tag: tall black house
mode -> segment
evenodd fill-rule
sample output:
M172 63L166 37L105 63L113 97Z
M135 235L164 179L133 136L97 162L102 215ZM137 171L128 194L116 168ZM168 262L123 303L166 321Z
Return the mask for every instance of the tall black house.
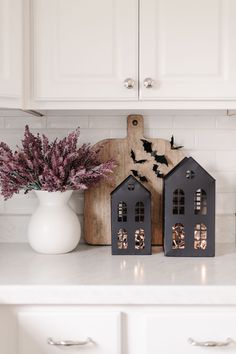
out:
M215 255L215 179L192 158L186 157L173 169L165 176L164 181L164 251L166 256L172 256L209 257Z
M131 175L111 192L111 217L112 239L112 255L146 255L151 254L151 193L137 180Z

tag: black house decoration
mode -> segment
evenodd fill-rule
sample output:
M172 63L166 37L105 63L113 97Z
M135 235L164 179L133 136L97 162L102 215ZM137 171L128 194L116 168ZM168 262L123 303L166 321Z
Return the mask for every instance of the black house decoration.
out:
M164 178L164 251L166 256L184 256L209 257L215 255L215 179L205 170L191 157L186 157L167 174Z
M112 255L147 255L151 254L151 193L134 177L130 175L119 185L111 192L111 212L112 244Z

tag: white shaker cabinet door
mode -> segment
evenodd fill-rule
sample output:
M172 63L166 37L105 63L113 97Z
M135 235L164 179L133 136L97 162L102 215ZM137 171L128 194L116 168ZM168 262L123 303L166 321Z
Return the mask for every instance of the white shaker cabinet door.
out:
M18 314L18 350L17 354L47 354L66 353L103 354L121 354L121 333L120 329L121 323L120 314L116 312L108 313L91 313L77 312L71 313L71 311L54 313L46 312L34 312L20 311Z
M236 29L236 0L140 0L140 97L143 101L147 99L162 100L212 100L216 99L231 100L236 98L236 43L235 39ZM149 77L153 82L145 80Z
M23 34L22 25L22 0L0 0L0 108L17 108L21 107L22 77L22 32Z
M44 101L97 101L136 100L138 96L138 86L137 82L138 70L138 0L31 0L32 50L32 69L31 88L32 100L37 102ZM128 89L124 84L125 80L131 78L127 83Z
M236 313L234 309L227 309L223 310L209 307L205 308L166 308L158 311L153 308L152 313L141 314L134 316L132 324L133 324L131 338L132 343L136 343L136 349L129 354L205 354L209 353L213 354L236 353Z

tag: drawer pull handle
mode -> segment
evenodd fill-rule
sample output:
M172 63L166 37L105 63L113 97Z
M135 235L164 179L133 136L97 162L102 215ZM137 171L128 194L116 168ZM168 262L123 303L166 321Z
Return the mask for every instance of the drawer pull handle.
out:
M195 339L189 338L188 341L192 346L207 347L225 347L235 342L231 338L227 338L226 341L222 342L214 341L210 341L200 342L193 340Z
M85 341L76 341L68 340L54 341L50 336L47 340L47 342L49 345L65 347L78 346L84 346L88 344L93 342L91 338L88 337Z

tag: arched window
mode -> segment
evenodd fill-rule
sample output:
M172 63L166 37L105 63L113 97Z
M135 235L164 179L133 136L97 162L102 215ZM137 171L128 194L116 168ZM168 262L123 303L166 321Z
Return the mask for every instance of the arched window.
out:
M206 215L207 213L207 196L206 192L202 189L197 189L195 193L194 200L194 212L197 216L197 214Z
M135 222L144 222L144 213L145 215L144 203L141 201L140 201L136 203L135 208Z
M196 224L194 230L194 248L195 250L200 249L205 250L207 246L207 228L205 224L201 223L202 224Z
M185 247L185 233L183 224L179 223L177 223L173 226L172 227L172 249L184 249Z
M125 202L120 201L118 204L118 211L117 209L118 217L118 222L126 222L127 220L127 206Z
M141 250L145 248L145 234L144 229L140 228L135 231L135 249L137 250Z
M173 214L184 214L185 212L185 198L184 191L181 189L176 189L173 193Z
M122 228L118 230L117 235L117 245L118 249L127 249L128 247L128 237L126 229L122 229Z

